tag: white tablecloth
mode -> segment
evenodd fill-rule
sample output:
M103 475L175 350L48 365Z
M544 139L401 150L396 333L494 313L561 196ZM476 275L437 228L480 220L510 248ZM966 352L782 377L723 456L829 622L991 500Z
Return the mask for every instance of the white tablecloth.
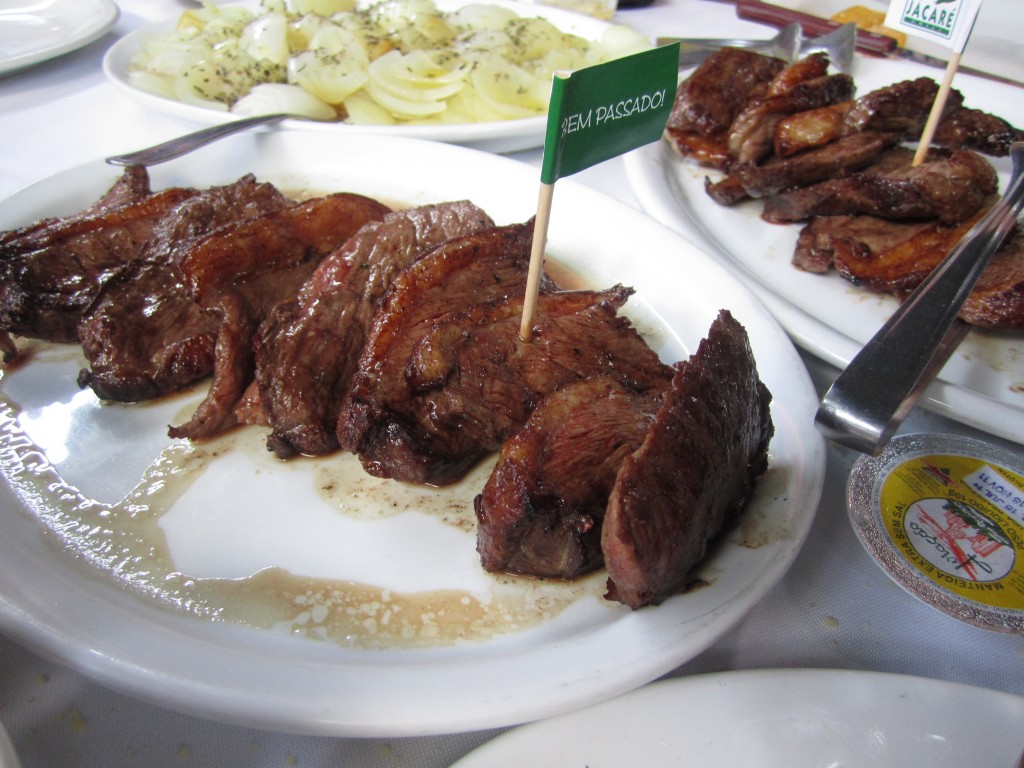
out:
M729 670L807 667L889 671L959 682L1024 695L1024 637L995 633L963 624L919 602L893 583L861 547L845 515L845 485L855 454L833 446L829 449L825 489L809 539L786 577L741 623L706 651L671 674L686 675ZM26 768L145 766L152 768L193 765L246 768L292 766L446 766L495 735L495 731L455 734L431 738L369 739L305 737L217 724L127 698L0 635L0 716ZM104 52L118 37L145 24L178 14L186 5L175 0L121 0L121 17L111 33L82 50L0 80L0 199L31 182L82 161L152 144L179 134L193 126L150 111L112 89L99 67ZM737 21L729 5L701 0L657 0L650 8L622 11L617 18L649 34L770 36L761 25ZM619 159L582 172L575 178L636 206ZM972 434L971 430L925 412L915 412L902 430ZM985 35L998 28L997 9L1013 10L1016 0L1001 4L991 0L976 30ZM809 370L822 392L836 371L805 355ZM1003 63L1024 62L1024 46L1007 43ZM539 166L539 150L516 154L523 161Z

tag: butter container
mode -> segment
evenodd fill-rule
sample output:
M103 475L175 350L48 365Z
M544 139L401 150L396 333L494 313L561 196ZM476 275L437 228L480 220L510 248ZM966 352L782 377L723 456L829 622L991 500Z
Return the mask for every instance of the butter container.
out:
M850 519L862 544L893 580L917 598L962 621L991 630L1014 633L1024 632L1024 457L975 439L949 435L905 435L894 438L878 457L863 457L855 463L849 480L847 498Z

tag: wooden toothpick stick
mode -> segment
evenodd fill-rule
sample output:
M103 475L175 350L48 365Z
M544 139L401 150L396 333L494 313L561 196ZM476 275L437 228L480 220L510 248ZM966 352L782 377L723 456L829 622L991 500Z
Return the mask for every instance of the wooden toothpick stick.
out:
M535 219L530 261L525 294L523 310L519 334L521 341L529 343L532 339L533 319L535 312L544 265L544 255L553 197L554 184L542 183L539 192L537 211Z
M945 108L945 104L950 91L953 78L958 68L961 57L961 53L953 52L946 68L944 77L937 93L922 133L918 147L912 162L912 166L918 166L924 161L935 133L937 127Z

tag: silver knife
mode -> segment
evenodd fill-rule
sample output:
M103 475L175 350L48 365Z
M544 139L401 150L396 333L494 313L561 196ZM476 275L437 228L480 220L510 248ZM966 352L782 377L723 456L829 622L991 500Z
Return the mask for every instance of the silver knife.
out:
M946 70L948 61L916 51L910 50L905 48L897 47L890 53L884 54L884 58L900 59ZM957 66L957 72L1024 89L1024 82L1000 75L961 65Z

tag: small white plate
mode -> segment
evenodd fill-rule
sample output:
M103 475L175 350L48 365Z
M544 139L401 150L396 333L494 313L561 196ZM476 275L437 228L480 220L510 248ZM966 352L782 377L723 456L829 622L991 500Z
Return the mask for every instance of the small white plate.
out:
M452 143L493 152L514 152L543 145L547 119L544 115L520 119L468 124L371 126L286 120L282 126L304 130L322 130L336 135L365 134L399 136ZM106 76L114 86L146 106L176 117L210 125L237 119L237 115L185 103L152 94L131 85L128 76L130 63L148 39L174 29L177 19L155 24L128 34L113 45L106 54L103 65ZM611 25L595 18L540 4L532 4L510 0L494 0L493 4L509 8L524 17L539 17L547 19L563 31L591 40L599 39ZM438 0L437 7L442 10L452 10L466 4L470 0Z
M647 683L696 655L727 631L781 579L805 539L820 498L824 472L824 442L813 427L814 389L794 347L767 311L720 264L640 212L566 179L556 189L547 253L591 285L605 287L621 282L637 290L625 308L667 360L681 360L694 350L720 309L727 307L748 330L761 377L772 392L776 433L770 445L770 463L742 517L694 573L706 584L653 608L634 611L601 599L602 575L561 613L527 629L502 631L491 639L439 647L364 649L178 614L123 588L110 575L79 561L42 530L52 501L47 494L15 496L7 469L0 495L0 628L108 686L190 714L273 729L340 735L420 735L518 724L595 703ZM409 512L414 528L393 530L395 518L353 522L341 538L310 533L343 516L313 490L308 463L264 461L255 469L205 473L212 482L190 486L197 513L170 543L174 565L190 574L235 578L275 564L301 576L383 585L375 572L346 573L366 550L374 554L367 568L386 560L395 591L496 589L478 566L474 531L446 528L418 508ZM350 190L408 204L469 198L502 223L524 221L536 211L539 171L513 160L448 144L399 138L282 131L240 135L153 169L154 185L226 183L250 171L286 190ZM119 500L169 441L165 431L195 398L166 398L153 404L103 407L74 384L81 354L70 346L50 360L38 357L3 375L0 395L18 404L22 424L33 424L51 469L90 499ZM99 197L119 172L99 160L44 180L3 201L0 230L77 210ZM227 463L266 455L263 431L253 427L251 450L223 455ZM370 551L363 537L391 536ZM222 526L230 515L239 515L240 524Z
M801 224L773 225L760 219L761 204L753 200L730 208L717 205L704 191L704 177L716 174L676 155L663 141L642 148L624 158L630 183L643 209L656 219L693 238L695 233L757 294L800 346L842 369L882 325L898 304L892 296L860 289L834 272L816 275L796 269L790 262ZM1024 332L999 333L976 330L963 342L926 393L921 404L954 420L1020 443L1024 430ZM1024 125L1024 103L1020 89L962 74L953 83L964 95L965 105L997 114L1018 126ZM888 84L923 76L941 78L941 71L908 62L856 56L853 72L859 95ZM990 158L1000 175L1003 189L1011 169L1008 158Z
M561 768L571 766L637 765L646 768L674 768L681 765L727 766L731 768L815 768L843 766L958 768L973 764L1013 768L1024 747L1024 698L980 688L915 677L867 672L820 670L769 670L715 674L662 681L588 709L522 727L498 736L452 766L456 768Z
M7 0L0 8L0 75L26 68L78 49L99 38L113 26L119 15L119 7L111 0Z

